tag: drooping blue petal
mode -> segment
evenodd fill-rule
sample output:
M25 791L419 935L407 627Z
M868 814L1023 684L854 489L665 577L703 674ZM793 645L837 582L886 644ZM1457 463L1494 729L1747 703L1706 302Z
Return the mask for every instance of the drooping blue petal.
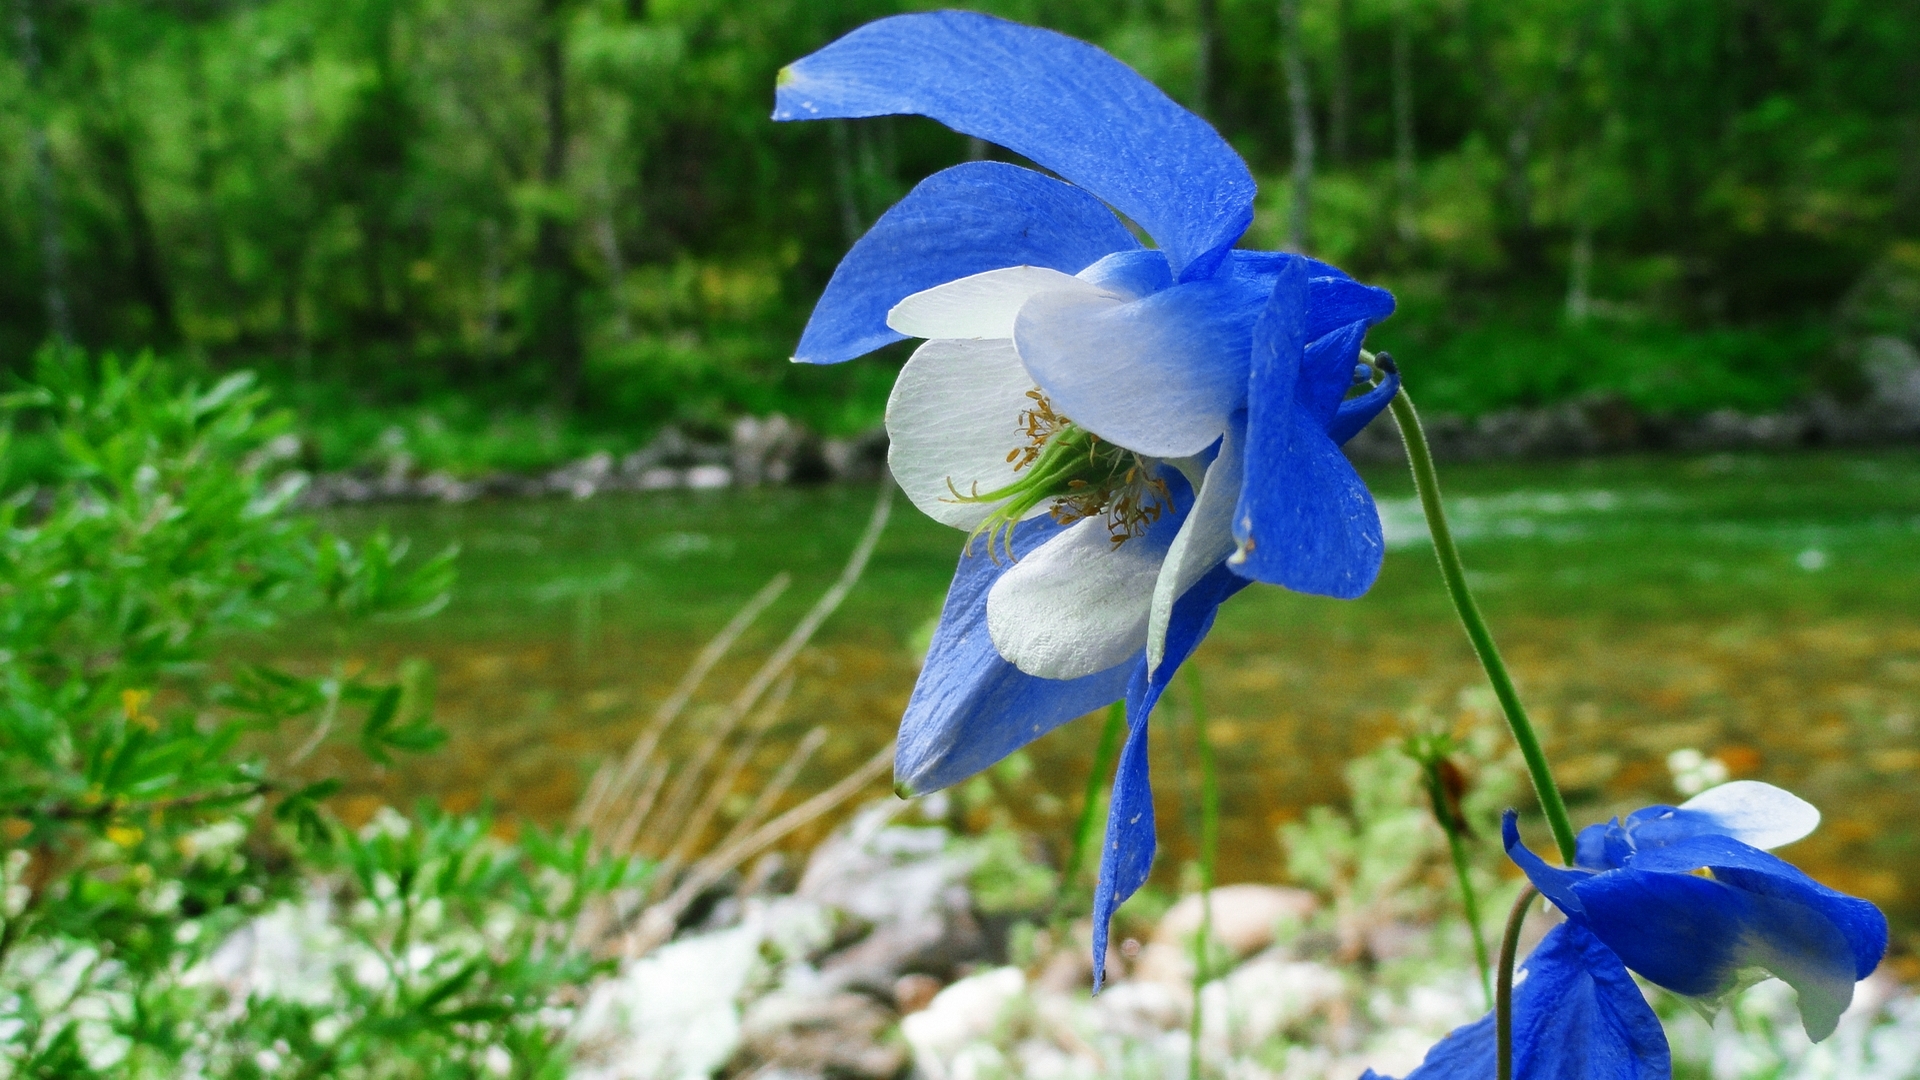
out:
M1115 206L1154 237L1182 281L1211 276L1251 221L1255 184L1243 161L1212 128L1121 62L1092 45L1049 31L970 12L943 11L890 17L870 23L781 70L773 119L794 120L910 113L929 116L956 130L1014 150Z
M1710 998L1732 989L1745 969L1761 968L1785 980L1797 990L1805 1029L1817 1041L1829 1035L1851 999L1854 982L1872 971L1885 949L1885 919L1870 903L1829 890L1777 858L1724 835L1708 834L1621 855L1628 832L1616 826L1583 832L1582 860L1603 860L1618 867L1597 873L1550 868L1520 843L1511 810L1502 823L1508 853L1538 887L1576 922L1586 926L1632 970L1677 993ZM1657 807L1651 821L1662 821L1667 808ZM1712 872L1711 879L1693 873L1703 868Z
M1250 330L1265 300L1242 281L1226 278L1183 283L1128 302L1088 286L1043 292L1028 300L1015 323L1014 342L1024 364L1058 411L1100 437L1141 454L1169 459L1200 453L1221 438L1230 416L1243 406L1246 395Z
M1817 913L1840 932L1847 944L1848 964L1855 979L1864 979L1877 967L1887 947L1888 929L1885 917L1873 903L1827 888L1784 860L1727 836L1708 834L1655 849L1641 849L1630 861L1629 870L1686 874L1703 867L1713 872L1715 879L1741 891L1790 903Z
M1326 430L1328 421L1303 409L1298 399L1304 354L1304 298L1308 291L1304 259L1284 264L1254 332L1249 390L1245 481L1234 517L1234 534L1241 548L1229 563L1237 574L1298 591L1350 599L1364 593L1376 577L1385 551L1381 523L1369 491ZM1347 365L1346 384L1351 385L1351 364Z
M1625 869L1588 876L1573 887L1582 905L1576 914L1630 966L1651 981L1680 993L1698 996L1715 994L1733 982L1742 933L1754 915L1744 896L1724 884L1688 874L1646 873Z
M1400 377L1397 371L1387 373L1381 383L1366 393L1342 402L1327 429L1328 437L1338 445L1344 445L1361 431L1389 406L1400 387Z
M1148 722L1154 706L1180 666L1210 630L1219 606L1248 583L1221 565L1197 582L1176 602L1168 626L1165 659L1149 676L1144 657L1133 670L1127 693L1129 732L1115 775L1093 912L1093 958L1095 991L1102 983L1112 913L1145 882L1151 868L1156 846L1148 757Z
M1855 960L1845 934L1813 907L1686 873L1642 871L1631 867L1596 875L1574 886L1586 909L1580 919L1631 968L1653 982L1683 994L1711 999L1736 987L1742 971L1758 967L1794 986L1805 1029L1816 1042L1831 1034L1851 1000L1856 978Z
M1032 170L997 162L973 162L952 167L927 178L887 211L841 260L811 317L793 359L809 363L840 363L905 337L886 326L887 311L908 295L974 274L1022 264L1076 273L1112 252L1138 250L1139 243L1104 204L1084 191Z
M1517 1080L1670 1080L1671 1054L1658 1019L1617 957L1588 931L1569 922L1551 930L1523 965L1527 977L1514 988L1514 1074ZM1490 1015L1454 1031L1434 1047L1406 1080L1487 1080L1494 1075L1497 1049L1494 1017Z
M917 794L937 790L972 775L1055 727L1123 697L1137 660L1130 660L1108 671L1073 680L1050 680L1024 674L998 654L989 636L986 620L987 593L1012 564L993 561L977 541L962 554L923 668L902 719L895 761L895 781L903 793ZM1012 535L1015 554L1028 553L1065 528L1044 516L1019 524Z
M1573 889L1577 883L1593 875L1584 872L1551 867L1524 845L1519 836L1516 812L1509 808L1502 816L1502 832L1505 851L1539 891L1570 917L1582 913L1582 902Z

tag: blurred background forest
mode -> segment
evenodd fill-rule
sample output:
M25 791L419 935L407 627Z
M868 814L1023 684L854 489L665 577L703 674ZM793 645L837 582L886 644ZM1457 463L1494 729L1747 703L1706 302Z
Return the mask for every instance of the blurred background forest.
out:
M471 434L476 453L556 458L586 442L636 443L667 422L712 429L736 414L781 411L831 435L875 425L897 360L824 370L789 366L790 347L839 256L874 218L922 177L964 159L1005 154L915 117L783 126L767 120L777 68L864 21L917 6L892 0L11 0L0 82L0 364L19 373L49 338L126 352L148 349L193 369L253 368L318 431L315 464L342 465L396 419ZM1097 41L1215 123L1251 164L1263 190L1247 246L1303 248L1397 291L1402 310L1374 339L1402 354L1431 408L1467 414L1605 392L1651 414L1774 409L1813 392L1858 393L1852 342L1892 315L1861 299L1920 269L1920 2L1893 0L1002 0L972 6Z

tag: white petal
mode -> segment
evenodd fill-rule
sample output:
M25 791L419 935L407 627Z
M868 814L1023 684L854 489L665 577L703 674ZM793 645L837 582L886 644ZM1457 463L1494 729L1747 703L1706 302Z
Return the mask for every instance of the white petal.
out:
M1127 660L1144 646L1153 590L1166 549L1141 536L1114 547L1104 515L1076 523L1024 557L994 584L987 598L988 631L999 653L1023 672L1048 679L1072 679L1106 670Z
M1064 287L1099 291L1067 274L1052 269L1030 266L1018 266L969 276L907 296L888 312L887 326L910 337L965 339L1012 338L1015 318L1022 306L1037 292Z
M1048 289L1032 296L1019 312L1013 337L1025 363L1058 411L1108 441L1150 457L1173 458L1200 454L1220 437L1232 413L1244 405L1248 381L1250 328L1255 314L1243 302L1247 295L1237 282L1207 281L1186 283L1130 302L1079 281L1077 289Z
M1168 625L1174 605L1182 595L1236 549L1232 530L1232 517L1240 492L1244 465L1241 438L1231 429L1214 462L1208 467L1197 498L1170 547L1154 587L1148 626L1147 653L1150 674L1158 668L1164 656Z
M1008 339L981 341L935 340L923 344L904 366L892 390L885 415L890 444L888 459L894 478L915 506L937 521L971 530L992 510L989 504L957 501L952 492L991 491L1010 483L1017 475L1006 454L1026 441L1017 423L1020 412L1033 403L1026 395L1035 386Z
M1760 781L1733 781L1710 789L1688 800L1679 808L1711 816L1726 835L1756 848L1771 849L1797 841L1813 832L1821 820L1820 811L1811 804L1780 788Z

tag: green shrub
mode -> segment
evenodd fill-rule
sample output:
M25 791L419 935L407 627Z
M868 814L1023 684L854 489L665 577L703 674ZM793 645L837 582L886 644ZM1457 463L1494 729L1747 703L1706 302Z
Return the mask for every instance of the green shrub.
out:
M0 439L22 429L46 452L25 464L0 446L0 1076L459 1076L503 1068L525 1077L550 1073L565 1046L551 1006L594 967L564 932L588 900L626 881L628 868L592 858L581 840L536 839L514 847L490 839L487 819L421 811L411 824L393 814L358 836L341 831L323 806L333 782L295 783L250 746L251 738L310 715L355 722L361 748L377 759L432 749L442 737L422 708L404 709L401 685L296 675L221 662L222 644L298 613L350 619L422 617L440 608L452 583L451 551L422 561L382 535L354 547L286 510L297 489L281 465L296 445L246 374L207 385L177 384L159 365L45 352L30 385L1 399ZM326 932L304 944L319 974L269 989L215 977L209 960L239 932L264 933L306 911Z

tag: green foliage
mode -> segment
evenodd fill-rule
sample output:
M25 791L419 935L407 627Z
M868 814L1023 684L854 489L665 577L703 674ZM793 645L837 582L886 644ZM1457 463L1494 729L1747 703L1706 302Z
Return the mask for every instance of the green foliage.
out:
M19 0L40 64L17 48L0 57L0 146L50 148L0 155L0 363L20 371L51 327L46 286L62 294L82 343L265 364L269 383L314 386L324 460L335 464L416 416L437 416L447 432L408 431L416 461L576 457L574 420L498 420L544 401L581 414L598 442L617 444L669 419L697 423L780 408L830 431L876 422L892 375L887 362L798 370L785 362L805 315L849 241L917 180L983 149L927 120L895 118L787 126L766 119L777 68L864 21L925 5L897 0L558 0L267 0L245 4L157 4L118 0ZM1772 406L1808 385L1834 305L1890 248L1920 231L1911 59L1920 49L1920 21L1900 5L1794 0L1757 9L1742 0L1305 0L1301 26L1317 155L1307 245L1415 301L1386 331L1413 371L1434 371L1446 405L1472 411L1602 389L1659 411ZM1089 4L1072 0L984 0L969 5L1099 42L1213 120L1264 181L1251 243L1272 248L1285 235L1292 136L1277 66L1279 21L1269 0ZM1574 289L1580 251L1591 253L1588 290ZM1395 102L1411 105L1403 148Z
M1279 836L1291 880L1328 900L1312 929L1328 934L1339 958L1350 961L1368 956L1372 932L1396 924L1422 924L1443 913L1437 932L1467 957L1469 940L1444 834L1438 825L1419 762L1397 743L1350 761L1345 774L1350 796L1349 807L1313 806L1302 821L1282 825ZM1485 901L1482 919L1503 910L1515 891L1497 841L1499 813L1515 800L1523 770L1495 717L1491 701L1480 702L1477 695L1463 695L1459 733L1421 732L1428 741L1443 738L1464 770L1464 790L1452 810L1465 826L1474 892ZM1431 726L1426 718L1416 716L1416 727Z
M127 364L54 351L42 354L34 382L4 399L6 430L30 429L58 455L39 463L48 483L21 479L10 469L0 487L0 959L0 1076L473 1076L490 1053L529 1076L551 1074L564 1047L549 1008L594 967L562 931L589 900L627 881L628 867L591 858L583 841L532 837L513 847L490 838L490 821L423 810L411 826L392 815L359 836L341 830L324 809L334 781L299 781L249 748L256 737L302 717L320 717L316 735L352 722L361 749L380 762L436 746L429 673L413 668L392 684L219 663L221 641L301 612L351 619L420 617L444 604L453 553L409 561L405 544L380 536L353 546L284 511L297 488L281 480L289 424L243 374L206 386L176 383L149 358ZM223 978L223 953L304 918L315 926L310 973L270 993Z

